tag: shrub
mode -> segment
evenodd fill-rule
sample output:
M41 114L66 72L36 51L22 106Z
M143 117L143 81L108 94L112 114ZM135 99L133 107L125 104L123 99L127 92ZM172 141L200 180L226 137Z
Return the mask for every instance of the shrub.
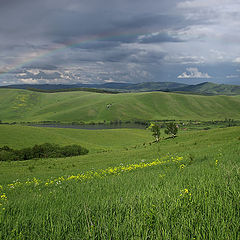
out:
M0 161L16 161L17 159L17 157L15 153L10 151L2 150L0 152Z
M34 157L33 153L32 148L23 148L25 149L18 150L14 150L14 151L17 156L17 160L26 160L34 158Z
M166 128L165 133L171 135L172 138L175 138L178 131L178 127L175 123L171 122L166 124Z
M62 154L67 157L70 156L74 156L87 154L89 151L85 148L82 147L78 145L68 145L70 146L65 146L61 148L61 154Z
M59 154L60 146L56 144L47 143L43 143L45 144L37 145L36 145L32 148L33 158L48 158L61 157L61 156L60 152Z
M0 150L0 151L4 150L5 151L12 151L14 150L9 147L5 145L6 146L1 147Z
M71 145L62 147L56 144L46 143L39 145L35 145L31 148L26 148L18 150L11 149L10 147L6 146L1 147L0 150L0 161L18 161L31 159L36 158L48 158L67 157L81 155L87 154L89 151L85 148L79 145Z

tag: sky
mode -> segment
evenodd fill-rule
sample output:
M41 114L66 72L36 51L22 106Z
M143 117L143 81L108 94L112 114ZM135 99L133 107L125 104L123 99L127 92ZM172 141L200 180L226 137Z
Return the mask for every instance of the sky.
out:
M240 85L240 0L120 0L0 0L0 85L19 84L59 84L125 82L130 83L167 81L191 84L195 84L208 81L217 83L236 84Z

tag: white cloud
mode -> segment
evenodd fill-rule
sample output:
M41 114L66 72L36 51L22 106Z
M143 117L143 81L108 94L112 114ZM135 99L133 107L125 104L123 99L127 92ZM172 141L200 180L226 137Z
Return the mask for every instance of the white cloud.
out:
M207 74L209 73L203 73L198 70L198 68L186 68L186 72L184 72L177 77L178 78L210 78L212 77Z
M21 73L17 74L17 76L22 77L23 76L27 76L27 74L25 73Z
M104 62L100 61L95 62L100 65L104 65Z
M240 57L238 57L234 59L233 62L236 63L240 63Z
M225 52L214 49L211 49L210 51L211 57L215 58L217 60L222 61L227 58L227 54Z
M192 41L196 40L205 39L209 37L214 38L216 38L216 31L217 30L213 31L213 26L208 26L197 24L199 25L188 26L180 30L178 30L177 35L181 40L188 41Z
M239 78L239 75L229 75L227 76L225 77L227 78Z
M115 81L111 78L103 81L106 83L110 83L117 82Z
M29 84L38 84L38 80L30 78L26 79L20 79L18 80L22 83Z
M192 1L187 1L179 2L177 5L178 8L183 9L189 9L204 10L209 12L212 11L216 11L220 13L223 12L227 13L228 12L233 12L237 10L240 4L239 1L233 0L191 0Z
M36 75L40 73L40 70L36 69L29 69L26 71L32 74Z
M181 8L206 8L210 6L214 6L212 5L219 6L216 4L223 4L227 2L224 0L200 0L202 1L196 0L192 0L194 1L184 1L177 4L178 7Z
M192 64L202 64L206 62L206 59L202 56L178 56L172 55L174 56L166 55L168 56L164 57L164 60L167 62L173 63L186 65L187 63L187 65Z

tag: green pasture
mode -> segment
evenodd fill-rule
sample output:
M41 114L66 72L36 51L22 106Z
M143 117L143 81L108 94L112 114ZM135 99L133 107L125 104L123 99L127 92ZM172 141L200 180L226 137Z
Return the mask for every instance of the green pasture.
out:
M183 154L187 156L190 154L203 157L210 155L214 155L219 147L240 143L239 139L240 135L240 127L233 127L221 129L191 131L187 132L182 130L178 133L178 137L174 139L161 140L160 144L152 144L154 138L150 135L152 134L149 130L133 129L92 130L67 129L55 128L42 128L25 126L11 125L0 125L0 147L6 145L12 148L19 149L26 147L30 147L36 144L41 144L46 142L59 144L63 146L71 144L78 144L89 149L89 153L85 156L81 156L53 159L37 159L15 162L0 162L0 182L7 182L19 179L26 179L30 177L44 177L65 175L91 169L96 169L119 165L121 163L129 163L138 162L142 160L150 161L158 157L163 156L169 153L174 154ZM162 131L162 139L167 137Z
M36 159L18 162L0 162L1 203L0 218L0 239L114 239L234 239L239 239L240 213L240 164L239 160L240 150L240 127L233 127L209 130L181 131L175 139L161 140L159 144L149 144L153 139L150 131L135 129L103 130L94 131L90 130L62 129L0 125L0 146L7 145L16 148L26 147L45 142L57 143L61 145L73 144L79 144L89 149L89 155L75 157L52 159ZM169 160L173 156L183 157L183 161L178 163L170 162L164 164L108 176L100 178L87 179L82 182L75 180L61 182L49 185L41 184L27 184L14 188L8 187L8 183L32 181L35 176L35 182L60 177L66 177L89 171L97 171L133 163L150 162L168 155ZM166 137L163 133L162 138Z
M42 93L24 90L10 89L0 89L0 120L7 122L36 121L52 121L71 122L75 121L94 122L98 122L120 120L124 121L129 120L173 119L194 120L223 120L226 118L240 119L240 113L239 109L240 103L240 96L205 96L158 92L133 93L115 94L107 94L84 92Z
M77 240L88 239L161 239L168 240L183 239L240 240L240 127L224 127L226 122L208 126L195 123L181 126L176 138L167 138L162 128L160 143L153 143L154 139L150 131L141 129L82 130L76 129L50 128L0 124L0 147L6 145L16 150L44 143L55 143L61 146L76 144L86 147L89 151L88 155L62 158L34 159L23 161L12 161L0 162L0 240L47 239ZM83 92L43 93L10 89L0 89L0 121L5 122L24 122L51 121L72 122L76 121L93 122L113 121L164 119L204 121L209 120L240 119L240 96L206 96L156 92L142 93L106 94ZM103 175L104 171L110 173L116 168L128 169L131 164L145 164L144 168ZM87 176L95 176L84 180L76 180L76 175ZM151 163L162 160L162 164L149 167L146 163ZM182 159L179 163L173 159ZM100 178L98 172L102 173Z

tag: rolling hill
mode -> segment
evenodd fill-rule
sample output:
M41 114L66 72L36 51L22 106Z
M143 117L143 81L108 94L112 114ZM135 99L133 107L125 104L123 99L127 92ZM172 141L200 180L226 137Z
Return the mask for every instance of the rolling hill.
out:
M212 83L208 82L204 82L196 85L191 85L185 86L181 88L178 88L177 91L189 92L202 94L217 95L239 95L240 93L240 86L235 85L219 84Z
M37 90L42 91L56 92L63 91L80 91L101 92L108 91L111 93L116 92L114 93L123 92L142 92L155 91L176 92L197 94L206 95L240 95L240 86L238 85L218 84L209 82L205 82L198 84L194 85L190 85L181 83L173 82L152 82L134 83L136 84L130 83L123 83L111 82L113 83L95 84L73 84L69 85L61 84L24 84L4 86L0 87L0 88L21 89Z
M73 89L77 89L81 90L81 88L97 89L101 89L117 91L125 92L152 91L158 90L159 91L169 91L188 86L187 84L178 83L174 82L151 82L135 83L137 84L131 83L124 83L110 82L112 83L96 84L73 84L69 85L63 84L19 84L4 86L0 87L1 88L25 89L31 89L48 90Z
M159 92L128 93L114 94L108 94L85 92L80 91L72 92L46 93L34 92L25 90L9 89L0 89L0 118L3 122L38 121L55 121L70 122L75 121L94 122L120 120L124 121L129 120L161 120L165 119L198 120L212 120L229 118L240 119L240 96L206 96Z

